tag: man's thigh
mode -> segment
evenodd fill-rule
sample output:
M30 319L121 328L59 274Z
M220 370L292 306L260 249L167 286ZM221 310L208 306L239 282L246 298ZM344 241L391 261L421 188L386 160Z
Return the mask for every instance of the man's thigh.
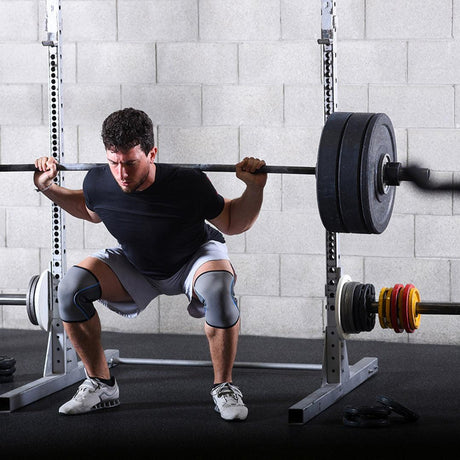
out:
M108 265L97 258L93 257L88 257L76 265L90 271L98 280L100 284L102 293L101 298L110 302L132 302L133 300L123 286L114 272Z

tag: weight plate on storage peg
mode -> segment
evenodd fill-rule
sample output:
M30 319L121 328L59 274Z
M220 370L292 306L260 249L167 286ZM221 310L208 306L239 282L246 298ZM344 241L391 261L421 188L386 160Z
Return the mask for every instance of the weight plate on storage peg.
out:
M33 325L38 325L37 317L35 311L35 307L34 303L36 287L40 276L36 275L30 279L26 295L26 309L28 317L30 321Z
M383 113L377 113L373 115L366 128L362 151L360 179L361 189L362 210L364 219L368 233L375 233L380 234L385 230L390 220L393 208L395 196L395 186L385 186L384 171L385 162L397 162L397 153L395 136L393 126L391 121L387 115Z
M400 333L404 331L402 324L400 324L398 310L399 302L399 296L402 292L403 286L402 284L396 284L393 289L391 297L391 305L390 320L393 328L396 333Z
M348 338L348 334L344 332L342 325L342 320L341 316L342 312L342 296L343 288L347 283L351 282L351 277L348 275L342 275L339 280L337 284L336 292L335 305L335 315L337 332L340 338L344 339Z
M345 333L358 333L359 331L356 326L354 322L353 312L354 306L354 298L355 290L359 287L361 283L357 282L350 282L345 285L341 295L342 299L341 310L342 326Z
M323 128L318 150L318 155L316 169L316 180L317 200L320 217L325 228L331 232L347 232L340 211L338 182L339 160L344 131L347 121L352 114L351 112L335 112L329 116Z

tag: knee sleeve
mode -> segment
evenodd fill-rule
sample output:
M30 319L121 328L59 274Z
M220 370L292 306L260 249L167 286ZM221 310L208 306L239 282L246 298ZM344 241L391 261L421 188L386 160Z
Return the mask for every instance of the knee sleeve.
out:
M195 292L205 308L205 313L206 323L211 326L218 328L229 328L235 325L239 318L240 314L233 288L234 284L234 277L229 271L210 271L202 274L196 279L194 287Z
M89 320L95 313L93 302L101 297L101 290L100 285L96 277L87 269L77 266L72 266L68 271L58 286L58 299L60 316L62 321L67 322L81 322Z

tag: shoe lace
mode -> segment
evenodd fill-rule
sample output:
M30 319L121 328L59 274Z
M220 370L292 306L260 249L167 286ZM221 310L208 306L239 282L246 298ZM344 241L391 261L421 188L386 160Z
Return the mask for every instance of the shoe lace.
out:
M225 402L226 403L227 403L229 399L233 399L237 403L242 396L242 393L240 389L236 386L226 382L227 383L223 383L216 387L215 391L218 398L224 398Z
M73 398L74 399L80 399L84 397L86 393L93 392L97 390L100 386L99 382L98 381L93 379L87 378L79 387Z

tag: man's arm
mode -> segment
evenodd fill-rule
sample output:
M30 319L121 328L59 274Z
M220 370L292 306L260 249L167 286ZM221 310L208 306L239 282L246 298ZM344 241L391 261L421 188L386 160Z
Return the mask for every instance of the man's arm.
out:
M262 173L255 173L258 169L265 165L265 161L252 158L246 158L236 165L236 174L239 179L246 183L246 189L240 197L235 199L225 199L224 207L221 213L214 219L213 218L210 222L226 235L234 235L242 233L250 229L256 220L262 205L263 197L263 190L267 179L267 175Z
M35 161L35 165L38 170L34 175L34 182L37 188L48 198L74 217L86 220L95 223L102 222L97 214L87 208L86 205L83 190L71 190L57 185L52 181L57 174L57 163L55 159L51 157L41 157Z

